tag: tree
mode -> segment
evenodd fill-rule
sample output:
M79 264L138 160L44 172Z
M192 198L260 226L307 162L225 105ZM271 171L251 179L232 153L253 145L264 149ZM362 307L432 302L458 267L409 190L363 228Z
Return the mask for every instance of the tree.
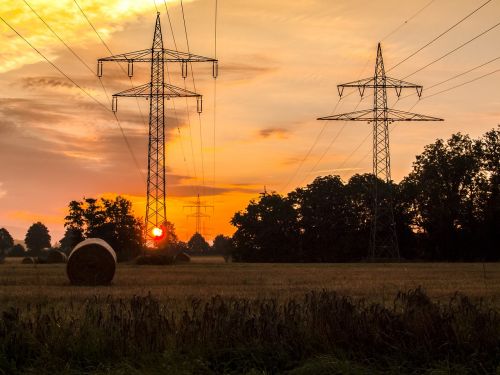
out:
M498 127L489 131L481 139L481 149L482 165L486 178L486 192L483 204L483 221L480 226L482 230L480 235L483 240L484 247L483 260L498 260L500 257L500 251L498 251L498 235L500 232L500 124Z
M433 144L426 146L423 153L417 157L413 165L413 170L402 182L402 188L407 191L408 206L414 227L425 234L426 245L424 256L442 260L469 260L474 256L470 252L476 245L473 234L479 226L481 214L479 208L483 196L484 176L481 172L481 159L477 144L469 137L459 133L454 135L446 142L438 140Z
M293 262L301 260L300 232L297 213L291 200L275 193L270 194L262 193L258 202L252 200L244 212L239 212L234 215L231 222L237 229L233 237L234 249L233 258L238 261L263 262Z
M190 239L187 244L188 246L189 252L193 254L207 254L210 248L209 244L207 242L204 238L200 233L195 233Z
M42 249L46 248L50 248L51 244L51 237L48 229L42 222L38 222L31 225L27 232L25 239L26 244L29 252L33 255L40 255Z
M299 188L292 192L288 196L297 212L302 240L302 261L314 262L333 261L342 261L354 256L347 247L346 240L350 232L348 216L350 214L347 198L347 190L339 176L326 176L317 178L305 188Z
M211 252L213 253L211 254L221 255L223 256L226 262L230 259L233 251L233 243L231 237L225 236L221 234L218 234L214 239Z
M144 245L142 221L134 217L132 213L132 206L131 202L121 196L117 196L114 200L103 198L98 200L93 198L86 198L82 201L73 201L69 203L69 212L65 219L65 228L70 229L77 238L80 234L85 238L89 238L93 237L100 238L109 243L116 252L119 261L129 260L140 254Z
M176 233L175 226L171 221L165 220L165 221L162 226L162 227L165 232L163 239L158 243L158 248L165 249L171 245L175 244L179 241Z
M73 227L67 227L65 231L64 237L60 241L60 245L61 251L69 255L72 250L77 244L85 239L81 228Z
M13 238L12 237L8 231L4 228L0 228L0 256L5 255L8 249L10 249L14 244Z
M10 250L8 254L9 257L24 257L28 254L27 253L23 245L19 244L15 244Z

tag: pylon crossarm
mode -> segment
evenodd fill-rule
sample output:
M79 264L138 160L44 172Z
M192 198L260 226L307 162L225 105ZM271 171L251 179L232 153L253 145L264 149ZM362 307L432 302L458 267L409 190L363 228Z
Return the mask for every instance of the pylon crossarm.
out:
M347 113L329 116L318 118L317 120L340 121L350 120L351 121L371 121L371 118L372 120L374 116L373 114L373 110L369 109L370 110L363 110Z
M376 112L372 108L367 110L363 110L347 113L329 116L318 118L318 120L339 121L358 121L371 122L377 120L385 120L390 122L399 121L443 121L443 119L419 114L402 111L393 109L389 109L385 112L383 117L377 117Z
M195 213L186 215L188 217L210 217L210 215L202 213Z
M425 115L414 113L392 109L387 109L387 119L390 121L444 121L444 119Z
M115 55L98 59L99 63L111 61L120 62L150 62L154 59L152 55L153 52L161 52L161 49L146 49L142 50ZM218 62L218 60L213 58L167 49L163 49L163 62Z
M143 50L135 51L111 56L98 59L98 62L110 61L121 62L127 62L131 61L140 62L151 62L151 57L152 49L145 49Z
M218 62L218 60L214 58L202 56L174 50L167 49L163 49L164 61L173 62Z
M164 83L163 86L163 93L159 90L151 90L151 83L147 83L142 85L131 88L112 95L115 97L142 97L159 96L163 96L167 98L184 97L201 97L202 95L196 93L185 89L168 84Z
M402 89L413 88L411 89L416 89L418 95L421 96L423 88L421 85L414 84L406 81L396 79L389 77L385 77L382 81L382 83L377 83L373 77L337 85L339 96L343 97L342 96L345 88L356 88L359 90L360 96L363 96L366 88L394 88L398 97L400 96Z

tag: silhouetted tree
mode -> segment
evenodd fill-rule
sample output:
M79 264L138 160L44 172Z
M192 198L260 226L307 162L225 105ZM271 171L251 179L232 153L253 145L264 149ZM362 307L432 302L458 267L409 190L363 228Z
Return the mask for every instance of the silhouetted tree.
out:
M190 253L193 254L202 254L206 255L209 251L210 247L206 240L204 238L200 233L195 233L190 239L187 244Z
M300 232L297 212L294 208L292 201L275 193L270 194L262 193L258 202L252 200L244 212L239 212L234 215L231 222L237 229L233 237L234 248L233 259L241 261L270 262L293 262L301 259Z
M108 242L116 252L119 261L129 260L139 255L144 245L143 234L143 226L141 221L133 216L131 202L121 196L117 196L114 200L102 198L98 200L91 198L86 198L82 201L72 201L69 205L69 212L65 219L65 227L72 230L74 234L80 232L85 238L89 238L93 237L100 238Z
M424 152L417 156L410 174L399 184L383 182L371 174L353 175L346 184L337 176L319 177L305 187L296 189L285 197L274 194L262 194L259 201L251 201L245 212L236 213L231 222L237 229L233 237L235 261L350 261L364 259L368 254L371 228L374 210L373 186L377 183L379 208L392 202L401 257L409 259L450 260L499 260L500 206L500 126L476 140L460 133L452 135L447 141L439 140L425 147Z
M69 255L72 250L77 244L85 239L82 228L72 227L67 227L65 231L64 237L60 241L60 245L61 251Z
M215 255L222 255L226 261L227 262L231 258L233 250L234 246L233 248L232 238L221 234L218 234L214 239L214 241L212 247L211 253Z
M168 220L163 223L163 228L166 232L164 238L160 241L158 245L158 249L153 251L153 253L159 251L168 255L173 256L181 252L188 252L188 245L184 242L179 240L175 230L175 225Z
M481 159L476 142L468 137L459 133L454 135L446 142L438 140L433 144L426 146L423 153L417 157L413 165L413 170L402 182L403 188L414 192L406 196L410 199L410 213L412 217L412 222L416 229L425 233L426 243L425 256L443 260L470 260L470 255L464 250L475 247L473 232L478 228L480 220L480 200L482 199L485 180L481 170Z
M14 244L13 238L12 237L8 231L4 228L0 228L0 256L5 255L8 249L10 249Z
M10 257L23 257L27 255L27 252L23 245L19 244L16 244L9 250L8 255Z
M31 255L37 256L41 254L42 249L46 248L50 248L51 244L50 245L51 237L48 229L42 222L38 222L31 225L26 234L25 241L27 248Z
M500 259L499 241L500 225L500 125L495 129L493 129L485 134L480 140L480 145L481 165L486 183L484 187L484 192L482 195L482 218L478 235L483 245L482 259L487 260L496 260Z
M296 210L302 238L302 258L297 260L316 262L331 261L338 261L346 259L346 241L349 231L349 206L345 187L339 176L328 176L317 178L305 188L299 188L289 194L289 198Z

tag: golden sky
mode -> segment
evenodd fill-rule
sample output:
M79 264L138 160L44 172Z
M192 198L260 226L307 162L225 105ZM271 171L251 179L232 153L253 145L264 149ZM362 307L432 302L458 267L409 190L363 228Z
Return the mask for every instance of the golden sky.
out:
M265 188L283 193L309 182L317 175L339 174L346 180L353 174L371 171L369 124L329 122L309 156L300 164L324 124L314 119L331 114L338 99L336 85L372 75L377 42L381 41L387 70L486 1L482 0L435 0L418 15L411 17L431 1L301 0L218 0L217 56L220 61L220 75L217 81L215 140L214 149L214 86L209 65L194 65L197 92L204 94L204 111L199 125L195 101L182 99L167 101L167 216L184 240L194 232L194 221L186 219L187 208L199 193L207 204L216 206L204 225L208 239L219 233L231 234L230 218ZM16 238L23 239L28 225L39 219L49 226L54 241L61 239L67 203L74 199L121 194L133 200L136 215L144 215L148 101L120 98L118 116L143 172L138 172L111 113L101 108L55 70L0 21L0 215L0 227L5 226ZM499 73L470 84L417 103L416 95L396 102L394 93L389 93L389 105L416 112L446 119L439 123L400 123L391 134L391 157L394 180L398 181L409 172L413 160L426 144L460 131L476 137L500 123ZM150 47L156 13L154 0L77 0L114 55ZM83 88L108 107L108 100L95 76L67 50L22 0L3 0L0 5L0 15ZM97 59L109 54L72 0L27 0L27 2L93 70ZM401 79L499 22L500 1L493 0L456 28L390 72L389 76ZM500 26L447 57L407 79L427 87L499 56ZM191 52L206 56L214 56L214 0L183 1ZM130 88L130 83L119 67L110 63L104 67L103 82L109 94ZM187 50L180 0L168 0L175 40L180 50ZM428 95L500 68L500 59L469 74L430 90ZM163 0L155 0L161 16L165 48L174 48ZM360 101L356 94L341 100L336 113L353 111ZM148 66L136 64L133 84L148 82ZM183 86L178 65L169 66L173 85ZM369 96L356 107L364 110L372 105ZM187 79L187 88L193 91L193 82Z

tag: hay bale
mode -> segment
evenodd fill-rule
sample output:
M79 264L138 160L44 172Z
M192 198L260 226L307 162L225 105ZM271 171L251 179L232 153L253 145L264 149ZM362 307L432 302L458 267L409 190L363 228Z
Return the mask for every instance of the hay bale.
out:
M67 261L67 255L62 252L58 250L49 250L47 254L46 259L46 263L66 263Z
M175 257L175 262L190 262L191 260L191 256L184 252L179 252Z
M117 258L115 252L109 244L103 240L98 238L88 238L77 245L70 253L67 264L67 274L72 284L81 285L98 285L109 284L112 280L115 274Z
M21 263L24 264L35 264L36 262L34 258L30 257L24 257Z

